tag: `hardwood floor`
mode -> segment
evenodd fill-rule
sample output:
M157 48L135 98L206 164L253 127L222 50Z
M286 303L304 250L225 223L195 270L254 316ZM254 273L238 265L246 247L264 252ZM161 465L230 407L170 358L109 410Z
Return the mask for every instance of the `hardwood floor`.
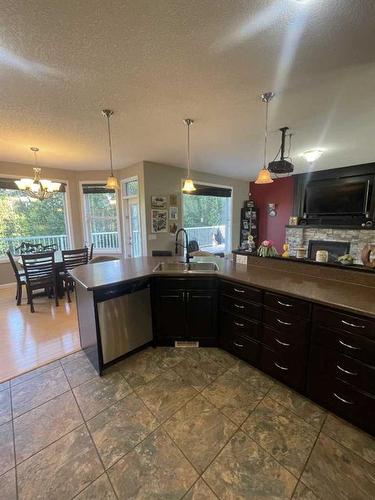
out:
M71 305L64 299L60 300L60 305L56 308L53 300L46 297L35 298L35 314L31 313L24 297L21 306L16 306L15 295L15 286L13 287L0 289L0 383L25 372L55 360L80 349L77 314L75 302L73 296Z

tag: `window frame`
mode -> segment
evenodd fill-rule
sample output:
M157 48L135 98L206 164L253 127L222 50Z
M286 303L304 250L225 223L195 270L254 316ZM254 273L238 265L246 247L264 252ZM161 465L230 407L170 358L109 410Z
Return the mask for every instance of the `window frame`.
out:
M70 194L70 188L69 181L64 179L54 178L48 176L44 177L54 182L64 183L66 187L65 190L65 199L64 206L65 210L64 212L66 229L68 241L70 247L74 248L75 244L74 235L72 229L71 199ZM22 174L21 175L9 174L5 174L0 172L0 177L10 179L21 178ZM7 256L0 256L0 263L10 262ZM23 176L32 178L32 175L28 175Z
M135 199L137 200L139 213L139 226L140 230L139 234L140 240L141 253L140 257L144 255L144 251L143 242L144 238L142 228L142 216L140 194L140 181L138 175L134 175L120 180L120 190L121 203L123 218L123 239L124 257L129 259L128 249L126 241L127 236L125 227L126 223L126 218L129 217L128 208L128 200ZM134 195L129 195L123 194L124 187L128 182L136 180L138 183L138 194Z
M81 220L83 232L84 242L86 241L88 245L91 245L87 224L86 219L86 215L85 200L83 190L83 185L94 185L101 184L106 185L106 180L87 180L79 181L80 202L81 208ZM115 190L116 198L116 217L118 237L119 246L118 249L101 249L94 247L94 251L96 255L110 254L113 255L122 255L123 250L122 235L120 214L119 191L121 190Z
M231 190L231 193L229 207L228 213L229 212L230 219L228 222L228 235L226 239L228 243L229 248L227 253L231 253L233 244L232 243L232 238L233 216L233 204L234 190L234 186L217 184L215 183L201 181L197 179L193 179L197 184L215 187L226 188ZM185 194L182 190L186 178L182 178L181 181L181 224L183 227L184 219L184 210L183 195Z

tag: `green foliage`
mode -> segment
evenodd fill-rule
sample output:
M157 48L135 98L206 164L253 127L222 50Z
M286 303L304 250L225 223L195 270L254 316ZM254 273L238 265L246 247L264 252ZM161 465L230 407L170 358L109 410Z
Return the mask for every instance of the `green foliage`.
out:
M212 196L200 196L183 194L184 212L184 227L215 226L225 224L225 217L227 198Z
M8 248L8 244L1 239L22 236L36 236L57 235L66 234L66 228L64 210L64 193L56 193L50 199L41 201L37 200L31 200L17 190L2 189L0 192L0 254L3 254Z

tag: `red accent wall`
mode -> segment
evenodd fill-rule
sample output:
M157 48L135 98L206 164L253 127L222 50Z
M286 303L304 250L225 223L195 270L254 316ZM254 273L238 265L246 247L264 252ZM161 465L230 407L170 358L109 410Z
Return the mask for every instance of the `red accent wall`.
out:
M294 183L294 177L291 176L283 178L277 179L271 184L256 184L250 181L250 198L254 200L257 208L259 208L259 242L266 239L271 240L278 251L282 252L282 246L285 241L285 225L287 225L290 217L293 213ZM276 203L277 216L273 217L269 216L267 210L267 203Z

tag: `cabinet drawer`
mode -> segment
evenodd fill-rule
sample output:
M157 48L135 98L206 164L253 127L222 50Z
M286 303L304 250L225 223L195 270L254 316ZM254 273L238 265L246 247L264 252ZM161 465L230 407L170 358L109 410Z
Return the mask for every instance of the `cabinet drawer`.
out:
M223 348L228 351L240 358L244 359L252 364L257 366L259 362L260 344L257 342L234 334L231 338L227 337L221 337L220 343Z
M349 420L373 434L375 433L375 396L360 390L349 384L337 378L327 376L321 377L312 375L309 379L308 388L308 395L313 399L344 418Z
M297 363L295 357L277 352L276 352L262 345L262 347L260 362L260 367L261 369L275 378L298 390L302 391L305 385L306 357L300 357Z
M302 335L297 335L293 333L281 331L276 331L271 328L264 325L262 335L262 342L271 349L276 352L285 353L290 355L294 355L298 362L300 354L305 356L307 347L307 341L306 336Z
M244 301L248 300L253 302L262 303L262 292L257 289L236 283L223 280L221 283L221 290L226 294Z
M290 314L294 316L301 316L307 319L310 313L310 305L308 302L290 297L289 297L268 292L265 292L264 297L264 304L275 310L276 310Z
M233 314L242 316L246 318L252 319L261 320L262 314L262 305L250 302L246 302L223 294L221 296L221 308L224 310Z
M313 321L330 327L340 331L344 331L353 334L366 336L375 339L375 321L364 317L346 314L339 311L315 305L313 315Z
M312 343L322 345L349 356L362 361L367 364L371 365L375 365L375 343L367 338L359 335L354 335L344 331L340 332L326 328L322 326L315 326L313 327L312 338Z
M272 310L265 306L263 313L263 322L268 325L279 331L291 332L296 336L300 335L305 336L308 329L309 322L302 318L291 314L287 314L283 312Z
M314 371L322 374L331 378L338 378L354 386L359 389L375 395L375 366L370 366L348 356L336 352L329 349L321 348L317 346L312 346L309 365L314 367Z
M260 322L252 320L248 320L222 311L221 316L221 334L230 338L237 335L252 339L259 339L260 337L261 326Z

